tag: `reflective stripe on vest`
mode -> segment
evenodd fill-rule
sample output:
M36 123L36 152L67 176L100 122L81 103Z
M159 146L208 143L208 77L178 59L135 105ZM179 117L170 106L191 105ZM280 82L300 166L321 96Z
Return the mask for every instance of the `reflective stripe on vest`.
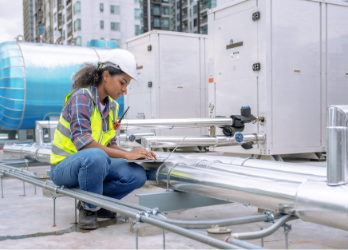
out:
M108 130L105 132L102 131L102 118L100 113L97 107L94 102L93 97L89 89L83 89L88 92L91 97L92 101L92 105L93 111L91 117L91 122L92 138L97 142L105 146L116 136L116 132L113 128L114 121L117 121L117 117L119 106L113 99L109 97L109 99L113 107L113 110L110 110L108 117ZM51 154L51 164L57 165L56 164L77 152L77 150L70 138L70 123L65 120L61 114L58 124L58 126L55 132L54 137ZM66 96L64 104L63 109L71 96L73 92Z

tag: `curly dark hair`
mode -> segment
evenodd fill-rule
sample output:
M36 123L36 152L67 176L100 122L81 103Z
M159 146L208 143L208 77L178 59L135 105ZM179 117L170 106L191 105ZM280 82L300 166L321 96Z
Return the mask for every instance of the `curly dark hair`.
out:
M76 73L74 77L74 81L72 87L73 90L93 86L98 86L102 81L102 76L104 71L108 71L111 76L122 74L125 73L120 69L118 69L111 66L103 67L105 68L100 68L101 65L96 66L89 63L86 63L82 65L82 69Z

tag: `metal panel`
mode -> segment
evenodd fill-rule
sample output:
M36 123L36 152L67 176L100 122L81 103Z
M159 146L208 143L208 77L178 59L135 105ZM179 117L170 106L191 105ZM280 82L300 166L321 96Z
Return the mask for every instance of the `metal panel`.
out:
M127 49L134 54L139 67L138 72L138 83L133 82L129 85L126 100L127 105L131 106L132 114L126 118L131 119L136 118L135 114L144 112L150 109L144 105L150 105L151 112L150 116L146 115L146 119L187 118L202 118L206 117L206 96L205 73L206 65L205 61L206 45L205 41L207 37L202 35L178 33L179 32L155 31L151 31L140 36L127 40L125 44ZM201 129L192 129L178 130L158 129L155 135L202 135ZM144 104L140 95L137 99L133 98L133 93L144 93L149 91L151 94L151 103ZM148 87L148 82L152 82L152 87ZM147 51L150 44L151 50Z
M285 0L281 1L272 1L272 97L273 147L278 148L305 147L321 146L321 124L320 126L321 114L320 109L321 105L320 54L320 21L320 3L298 0Z
M224 204L228 204L232 202L220 200L191 193L171 191L167 191L165 192L154 193L144 194L136 194L139 198L139 205L152 208L157 207L159 208L159 211L170 211L182 209L186 209L207 206L217 205Z
M348 30L347 26L348 22L348 7L333 5L327 5L327 42L327 106L334 105L342 105L347 104L348 86Z

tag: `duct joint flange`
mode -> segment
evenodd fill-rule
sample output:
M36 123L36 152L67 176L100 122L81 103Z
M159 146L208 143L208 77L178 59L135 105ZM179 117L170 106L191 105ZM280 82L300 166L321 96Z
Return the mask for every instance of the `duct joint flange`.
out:
M271 211L267 211L267 210L262 213L264 214L267 216L267 220L265 220L265 222L272 223L274 223L274 219L275 219L274 215Z

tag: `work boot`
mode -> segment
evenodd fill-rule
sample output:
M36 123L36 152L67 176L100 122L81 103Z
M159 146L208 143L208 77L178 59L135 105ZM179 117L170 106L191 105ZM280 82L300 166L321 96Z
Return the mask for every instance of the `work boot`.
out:
M97 217L100 218L114 218L116 217L116 213L105 209L103 208L101 208L101 209L97 211Z
M99 224L98 224L96 212L91 211L89 210L85 210L80 202L79 203L77 206L77 207L79 211L79 220L78 225L79 229L90 230L96 229L99 228Z

